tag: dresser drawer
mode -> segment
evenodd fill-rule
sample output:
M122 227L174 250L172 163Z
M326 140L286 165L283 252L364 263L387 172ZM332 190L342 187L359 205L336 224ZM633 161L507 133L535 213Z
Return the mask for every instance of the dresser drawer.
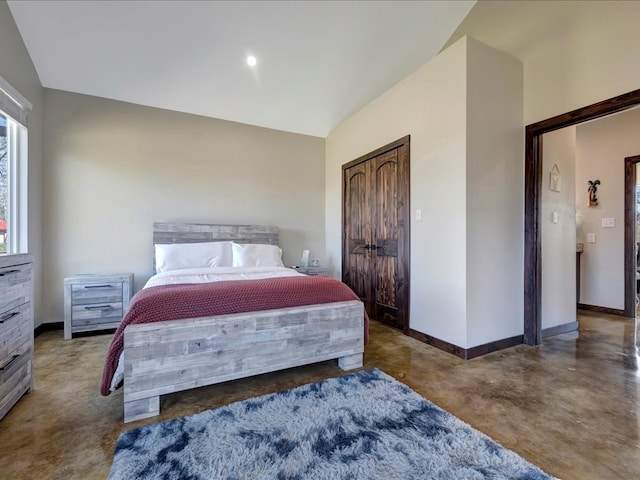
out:
M0 418L2 418L24 393L31 388L32 356L32 350L29 344L24 344L21 349L0 362Z
M101 282L99 283L75 284L71 286L71 305L84 305L100 303L109 303L122 302L123 296L123 287L122 282L109 282L107 283Z
M33 332L32 273L32 258L30 254L17 254L13 255L0 255L0 413L0 421L22 396L26 392L33 388Z
M23 264L9 267L0 268L0 315L22 304L29 302L32 296L32 264Z
M0 362L17 349L21 345L31 340L33 327L31 319L31 302L12 309L0 315Z

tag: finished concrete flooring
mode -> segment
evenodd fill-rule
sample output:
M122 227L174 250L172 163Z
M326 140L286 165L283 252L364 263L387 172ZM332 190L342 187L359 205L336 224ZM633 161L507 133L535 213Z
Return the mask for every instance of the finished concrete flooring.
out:
M422 395L554 476L564 479L640 479L640 378L638 370L638 337L636 320L610 316L581 313L578 317L581 331L545 339L541 347L518 346L469 361L463 361L375 322L371 326L371 341L365 352L365 368L377 367L408 385ZM110 335L85 336L65 341L60 330L41 334L35 341L35 390L25 396L0 423L0 479L104 479L108 475L116 440L122 431L148 423L194 413L252 397L343 374L334 362L327 362L161 397L161 417L124 425L122 421L122 390L103 398L99 393L102 366Z

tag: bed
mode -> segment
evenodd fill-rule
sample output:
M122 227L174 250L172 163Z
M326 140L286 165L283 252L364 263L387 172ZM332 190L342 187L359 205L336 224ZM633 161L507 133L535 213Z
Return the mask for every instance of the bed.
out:
M142 290L135 295L123 323L114 336L105 365L102 393L106 395L105 384L113 386L114 356L119 350L113 346L121 341L119 361L123 375L124 405L124 421L129 422L158 415L161 395L312 363L335 359L342 370L361 368L368 325L363 305L356 295L341 282L329 278L307 277L290 269L274 267L276 279L262 268L237 269L214 266L215 273L207 272L205 276L216 277L217 282L193 280L203 272L187 270L163 273L153 277ZM231 242L243 253L258 245L278 245L278 227L223 225L154 223L153 236L154 247L188 243L195 246L204 242ZM161 319L160 312L170 318ZM147 315L149 323L141 318Z

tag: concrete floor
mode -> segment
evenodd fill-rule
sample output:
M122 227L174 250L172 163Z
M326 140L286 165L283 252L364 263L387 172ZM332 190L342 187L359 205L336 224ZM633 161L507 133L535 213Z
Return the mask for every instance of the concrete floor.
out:
M466 362L422 343L376 322L371 324L371 341L365 352L365 368L377 367L405 383L424 396L551 474L564 479L640 479L640 402L637 323L634 319L580 313L580 333L566 334L546 339L542 347L519 346ZM326 362L167 396L161 399L161 417L125 425L122 421L122 390L103 398L99 393L102 366L110 335L99 335L63 340L61 330L40 335L35 344L35 391L25 396L0 423L0 479L104 479L108 474L117 437L122 431L148 423L194 413L258 395L288 388L342 374L334 362Z

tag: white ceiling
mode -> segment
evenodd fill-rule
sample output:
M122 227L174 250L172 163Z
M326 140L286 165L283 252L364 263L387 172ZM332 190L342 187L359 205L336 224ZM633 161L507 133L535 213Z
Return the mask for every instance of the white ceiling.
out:
M475 1L246 1L106 1L8 0L8 4L44 87L91 95L299 133L323 137L335 126L436 55L473 6ZM249 53L257 56L258 64L252 71L244 61Z

